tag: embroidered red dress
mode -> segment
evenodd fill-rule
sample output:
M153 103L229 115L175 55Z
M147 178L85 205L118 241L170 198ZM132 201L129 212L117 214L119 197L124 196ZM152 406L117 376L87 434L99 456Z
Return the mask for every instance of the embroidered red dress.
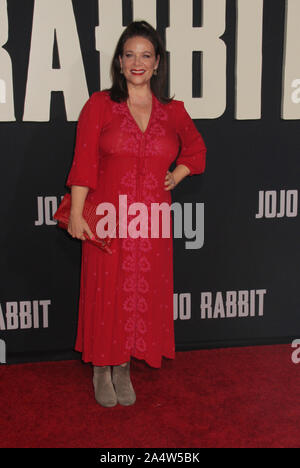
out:
M148 237L115 237L111 245L112 255L107 254L86 241L82 241L82 254L78 325L75 350L82 352L82 360L99 366L122 364L132 357L145 360L151 367L160 368L162 356L175 359L173 308L173 258L172 219L170 215L170 236L153 238L150 233ZM67 186L77 185L90 187L86 198L95 203L110 202L118 209L120 195L127 195L127 206L134 202L142 202L150 212L151 202L172 204L171 192L164 190L166 172L180 151L176 164L184 164L191 170L190 175L202 173L205 168L206 148L203 139L186 110L182 101L175 100L163 105L152 92L152 111L146 131L142 132L131 114L126 101L119 103L112 101L108 91L94 92L82 109L78 121L75 151L72 165L66 182ZM128 216L128 223L138 214Z

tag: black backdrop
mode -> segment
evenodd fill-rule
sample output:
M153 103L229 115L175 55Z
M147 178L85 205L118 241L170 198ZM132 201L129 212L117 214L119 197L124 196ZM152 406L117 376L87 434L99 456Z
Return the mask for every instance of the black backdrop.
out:
M202 204L204 215L204 243L200 249L185 249L186 239L174 239L174 315L176 350L198 349L208 347L265 344L287 342L300 335L299 236L298 194L300 167L299 123L297 118L284 119L282 115L285 19L287 4L284 0L264 0L263 6L262 74L261 87L261 117L237 119L235 114L236 98L236 79L237 17L238 1L228 0L226 4L225 32L221 37L226 45L226 108L223 114L215 118L201 118L201 109L195 122L208 147L206 170L204 174L186 178L172 193L172 199L181 203L192 203L194 215L196 203ZM0 323L1 339L6 344L7 363L43 360L80 358L82 354L72 351L75 340L79 291L81 243L57 227L52 215L66 190L65 181L72 162L77 122L67 118L63 91L51 92L50 118L43 121L25 121L24 111L33 21L34 0L2 0L0 13L8 19L8 41L1 39L2 54L9 55L11 62L14 118L9 119L0 113L1 156L1 282ZM98 0L73 0L73 6L89 94L103 87L100 82L101 57L95 46L95 29L98 25ZM165 42L172 2L160 0L155 3L157 28ZM112 36L113 41L133 17L134 2L120 0L123 22ZM191 96L196 97L203 72L194 53L193 83L189 83ZM197 22L209 1L193 1L194 20L191 27L198 28ZM59 68L59 46L53 33L53 68ZM257 217L260 196L265 200L265 216ZM186 37L178 27L178 42L183 45ZM109 24L112 17L101 17L100 27ZM283 215L279 214L283 196L287 202ZM38 206L43 207L44 219L40 223ZM186 0L181 0L183 18L186 13ZM197 44L194 51L201 51L201 44ZM174 90L176 98L186 100ZM215 76L215 87L221 84ZM140 5L149 1L137 0Z

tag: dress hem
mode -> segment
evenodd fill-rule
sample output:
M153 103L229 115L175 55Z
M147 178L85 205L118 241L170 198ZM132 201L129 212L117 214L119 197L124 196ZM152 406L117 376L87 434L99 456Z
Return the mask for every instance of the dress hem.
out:
M100 363L96 361L93 361L93 359L83 358L84 357L81 358L83 362L87 363L91 363L96 366L98 366L113 365L111 366L117 365L124 364L122 363L126 362L132 357L139 360L144 360L150 367L157 368L161 368L162 366L162 361L161 359L160 365L155 365L150 363L150 361L146 360L148 359L135 354L131 354L125 358L120 362L107 364ZM175 357L175 351L174 354L170 355L163 354L162 353L161 358L173 359L174 361ZM82 353L82 350L79 349L75 347L75 351Z

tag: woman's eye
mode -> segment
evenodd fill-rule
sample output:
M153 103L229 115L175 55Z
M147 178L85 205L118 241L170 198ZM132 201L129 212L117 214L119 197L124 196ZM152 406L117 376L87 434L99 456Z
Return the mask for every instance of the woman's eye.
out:
M130 53L126 53L125 55L126 57L130 57L133 55ZM145 53L143 57L146 58L150 58L150 55L146 54Z

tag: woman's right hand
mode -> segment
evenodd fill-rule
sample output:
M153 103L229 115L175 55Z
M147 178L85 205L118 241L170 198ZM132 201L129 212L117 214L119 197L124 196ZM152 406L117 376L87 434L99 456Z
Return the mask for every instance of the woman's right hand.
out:
M69 222L67 230L70 235L74 238L76 238L82 240L86 240L86 236L85 238L84 233L85 231L91 239L95 239L95 238L83 216L79 214L74 214L70 214Z

